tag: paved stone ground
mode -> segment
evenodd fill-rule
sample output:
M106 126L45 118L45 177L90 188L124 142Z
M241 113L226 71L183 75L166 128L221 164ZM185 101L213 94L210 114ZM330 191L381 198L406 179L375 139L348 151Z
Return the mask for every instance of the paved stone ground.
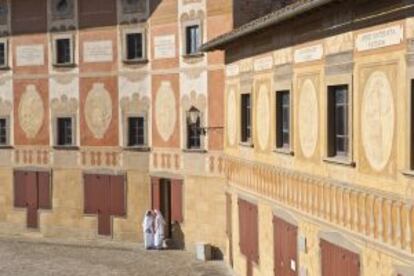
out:
M181 251L145 251L140 245L107 243L107 245L86 243L80 244L57 244L53 241L23 239L19 238L0 238L0 275L24 276L70 275L131 275L154 276L228 276L232 275L226 265L220 261L202 262L196 261L194 256L190 253Z

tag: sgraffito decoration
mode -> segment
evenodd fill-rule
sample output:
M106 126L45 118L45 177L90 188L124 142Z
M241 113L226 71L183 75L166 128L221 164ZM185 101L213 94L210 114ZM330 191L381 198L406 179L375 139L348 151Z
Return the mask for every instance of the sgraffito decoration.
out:
M32 139L37 135L43 123L45 114L44 106L43 102L39 93L34 85L28 85L22 95L20 101L18 109L18 114L19 124L21 128L25 134L27 138Z
M316 149L318 137L318 103L315 85L310 79L306 79L304 82L300 91L299 106L299 138L303 155L307 158L311 158L313 155Z
M109 92L105 89L104 84L100 83L95 83L91 91L89 92L85 102L85 117L87 125L90 130L96 139L102 139L107 131L111 121L112 117L112 101Z
M384 170L391 156L392 150L395 122L395 118L394 101L391 86L387 76L384 72L379 71L375 71L369 77L364 89L364 93L362 101L361 114L361 120L362 142L366 157L372 168L378 171Z
M165 81L161 83L160 87L157 92L155 106L156 124L158 132L162 139L166 142L170 139L174 131L177 119L176 105L176 101L172 87L170 82Z

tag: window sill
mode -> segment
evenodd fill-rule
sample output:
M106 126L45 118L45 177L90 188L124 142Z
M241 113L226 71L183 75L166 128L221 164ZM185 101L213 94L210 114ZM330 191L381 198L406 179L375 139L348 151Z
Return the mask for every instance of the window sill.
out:
M3 65L5 66L0 66L0 71L6 71L11 70L11 67L7 65Z
M145 64L149 62L149 60L145 58L140 58L142 59L134 59L130 60L126 59L123 60L123 63L128 65L141 64Z
M54 63L53 66L53 67L60 68L75 68L76 66L77 65L73 63L61 64Z
M405 176L410 177L414 177L414 170L412 169L406 169L408 170L403 170L401 173Z
M278 154L281 154L290 156L294 156L294 152L289 148L277 148L272 151Z
M14 149L14 147L10 145L0 145L0 150Z
M241 142L238 144L242 147L244 147L253 148L254 146L254 144L250 142Z
M356 163L353 161L345 157L327 157L323 159L324 162L332 164L345 166L352 167L356 167Z
M185 54L184 53L183 58L189 59L194 58L199 58L204 56L204 53L200 52L195 52L197 53Z
M55 146L53 147L55 150L68 151L76 151L80 149L78 146Z
M204 154L208 152L207 150L201 149L183 149L183 152L186 153L202 153Z
M141 152L150 152L151 150L151 148L146 146L126 146L128 147L124 147L125 152L126 151Z

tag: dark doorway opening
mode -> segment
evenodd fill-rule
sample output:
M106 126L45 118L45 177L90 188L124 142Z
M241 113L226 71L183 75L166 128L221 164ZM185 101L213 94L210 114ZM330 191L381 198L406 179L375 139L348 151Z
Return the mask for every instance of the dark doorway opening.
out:
M171 181L168 179L161 179L160 182L160 210L163 216L166 223L165 236L165 238L171 238Z

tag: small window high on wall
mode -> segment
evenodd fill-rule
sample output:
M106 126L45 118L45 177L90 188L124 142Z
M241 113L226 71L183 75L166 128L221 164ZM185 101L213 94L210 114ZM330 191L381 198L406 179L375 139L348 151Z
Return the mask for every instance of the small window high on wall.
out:
M187 113L187 149L192 150L197 150L202 149L202 141L201 137L203 133L201 125L201 112L197 109L195 107L191 107L189 111Z
M56 141L56 145L59 146L65 147L66 146L74 146L74 140L75 142L74 133L74 121L72 117L61 117L56 119L56 129L57 133Z
M143 59L144 57L143 52L144 54L143 39L143 34L141 33L128 33L126 36L126 60L130 61L132 60L136 60Z
M190 25L192 26L188 26L185 28L186 42L185 55L190 55L195 54L199 52L199 48L201 44L200 26L198 25Z
M348 157L349 151L349 100L348 85L337 85L335 86L329 86L328 89L328 151L328 157Z
M146 144L145 121L145 117L143 116L136 116L132 117L128 117L128 147L136 147L145 146Z
M7 68L8 66L8 46L7 41L1 41L0 39L0 68Z
M72 35L60 35L56 37L55 36L53 43L54 56L54 60L53 61L55 66L69 66L74 64L74 55L73 40Z
M10 140L9 120L10 119L2 117L4 118L0 118L0 147L8 146L10 143L9 139Z
M251 143L251 95L249 94L242 94L241 97L241 142L244 143Z

